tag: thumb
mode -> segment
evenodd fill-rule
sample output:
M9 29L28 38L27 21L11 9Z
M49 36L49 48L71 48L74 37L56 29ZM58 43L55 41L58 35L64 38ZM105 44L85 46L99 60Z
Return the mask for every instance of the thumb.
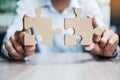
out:
M99 26L94 16L89 15L88 17L87 15L87 18L91 18L92 20L92 24L93 28L95 28L99 27ZM85 50L89 51L93 50L95 46L93 42L92 44L88 45L86 45L84 46Z
M24 46L31 46L36 44L36 42L33 35L34 34L34 30L35 29L31 28L30 24L31 25L30 21L31 23L31 20L29 16L25 14L23 18L23 31L25 32L24 39ZM32 27L33 27L34 26L32 26Z
M93 42L92 44L88 45L85 45L84 47L86 51L90 51L94 49L95 46Z
M23 18L23 31L26 33L28 33L24 35L24 46L25 54L23 55L28 56L29 56L33 54L35 50L35 44L28 43L26 40L26 36L27 37L29 41L30 35L32 35L32 33L31 28L28 27L24 24L26 24L26 20L25 19L29 18L29 16L25 14ZM30 45L25 45L27 43ZM31 38L32 40L32 37ZM33 39L33 41L34 41L34 40Z
M26 18L30 18L29 17L26 13L23 17L23 31L24 31L29 33L29 29L26 29L25 22L26 24L25 20Z
M100 26L96 20L94 16L89 15L89 16L86 17L88 18L92 18L92 24L93 28L96 28Z

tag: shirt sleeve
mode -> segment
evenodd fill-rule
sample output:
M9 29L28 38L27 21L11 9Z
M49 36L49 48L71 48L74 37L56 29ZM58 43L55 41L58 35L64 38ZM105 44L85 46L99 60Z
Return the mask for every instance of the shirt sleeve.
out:
M13 36L16 31L21 31L23 28L23 24L22 19L25 13L26 13L25 8L27 11L25 4L24 5L24 0L20 0L17 4L16 13L16 15L11 25L10 24L7 30L6 34L3 40L3 44L1 50L3 55L9 58L10 58L10 57L5 47L5 42L9 39L12 34Z
M9 39L12 34L13 36L16 31L21 31L23 28L23 24L22 19L23 21L23 17L26 13L28 16L35 16L34 10L37 6L38 7L42 6L45 1L41 0L28 0L30 1L26 0L19 0L16 5L16 15L13 21L9 27L8 28L5 36L3 40L3 44L1 50L3 54L4 55L9 58L10 58L10 57L5 47L5 42Z
M100 25L100 26L104 26L105 23L104 22L103 14L101 9L96 1L97 0L89 0L91 1L85 0L79 0L80 6L82 7L83 11L82 10L82 15L85 17L89 15L91 15L95 17L97 21ZM87 6L86 7L86 5L87 5Z
M112 56L109 57L114 58L119 54L120 54L120 47L118 45Z

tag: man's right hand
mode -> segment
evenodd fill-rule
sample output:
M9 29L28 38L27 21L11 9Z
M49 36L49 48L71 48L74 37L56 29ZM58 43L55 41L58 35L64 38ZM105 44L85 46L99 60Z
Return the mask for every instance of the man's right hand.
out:
M6 50L7 50L9 55L15 60L20 60L27 56L29 56L33 54L35 50L35 45L25 46L24 45L24 36L26 32L27 31L16 31L14 35L10 36L9 40L7 42L6 40L5 46Z

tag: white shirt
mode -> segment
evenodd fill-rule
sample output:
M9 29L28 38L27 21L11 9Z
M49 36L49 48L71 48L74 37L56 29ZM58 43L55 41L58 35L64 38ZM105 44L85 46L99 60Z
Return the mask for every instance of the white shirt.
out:
M34 10L36 7L40 7L42 8L42 12L41 16L44 17L51 17L52 19L52 24L53 29L55 29L59 27L61 27L63 31L63 34L59 35L54 35L53 38L53 46L49 46L41 45L40 42L40 37L37 37L37 41L38 41L37 45L37 49L42 53L59 52L76 52L83 51L82 47L81 46L77 44L74 46L65 46L64 43L64 36L65 32L64 27L64 18L70 18L75 16L73 12L73 9L76 8L82 8L82 12L81 17L84 18L88 15L92 15L96 17L97 21L102 25L103 25L102 14L100 9L95 0L89 0L91 1L85 0L71 0L70 5L61 13L60 13L56 10L55 9L52 5L51 0L21 0L17 3L17 7L16 12L17 13L13 22L9 27L7 31L7 33L4 39L3 45L2 47L2 51L8 58L9 56L5 48L5 44L4 43L8 40L10 36L14 34L16 30L21 30L23 29L23 25L22 20L23 16L26 14L29 16L34 17L35 15Z

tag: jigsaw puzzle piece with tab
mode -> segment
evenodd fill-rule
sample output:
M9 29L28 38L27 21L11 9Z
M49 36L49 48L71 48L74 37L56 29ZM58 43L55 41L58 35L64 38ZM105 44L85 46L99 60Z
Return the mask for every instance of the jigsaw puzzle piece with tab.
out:
M23 23L25 29L28 29L33 28L34 30L33 34L27 33L25 34L24 39L24 45L35 45L36 44L35 37L38 35L40 35L42 38L41 44L46 45L52 45L52 36L53 32L55 34L61 34L61 29L59 28L55 30L52 29L52 19L50 18L46 18L40 17L41 11L41 9L39 8L37 8L35 9L36 17L24 17L23 19L24 23L23 21L24 25Z
M84 19L80 17L81 9L79 8L75 9L74 11L76 15L76 17L74 18L65 18L64 22L65 24L64 23L64 27L67 31L67 29L72 28L74 32L73 35L65 34L64 37L64 44L67 45L75 45L76 43L76 36L81 36L82 38L82 40L80 42L81 45L88 45L92 44L92 40L93 34L100 35L102 33L102 29L101 28L97 28L93 29L92 24L92 19L90 18L84 18Z

